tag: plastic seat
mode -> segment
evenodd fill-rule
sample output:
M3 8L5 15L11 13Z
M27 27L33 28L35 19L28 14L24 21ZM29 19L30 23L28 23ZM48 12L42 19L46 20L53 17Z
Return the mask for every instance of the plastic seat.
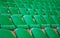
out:
M48 37L49 38L59 38L59 37L55 31L53 29L46 27L45 30Z
M38 15L42 15L42 13L40 9L36 9L36 11Z
M20 15L12 15L11 17L13 21L13 23L17 26L15 27L24 28L28 28L28 24L27 26L22 16Z
M8 9L9 8L0 7L1 14L8 15L10 15Z
M54 21L57 20L51 16L47 15L45 16L44 17L48 24L50 24L51 27L58 27L60 25L56 23L58 22Z
M57 12L58 15L56 15L60 17L60 11L57 11Z
M57 27L57 30L60 37L60 27Z
M18 9L20 10L21 15L29 15L29 11L28 13L27 9L23 8Z
M15 14L19 14L18 9L19 8L9 7L10 11L10 15L11 13L12 15Z
M59 19L57 16L51 16L51 17L55 22L57 24L51 26L54 27L60 27L60 26L59 22L60 24Z
M8 3L8 7L17 7L15 3Z
M0 38L15 38L13 34L8 30L0 29Z
M7 0L8 3L14 3L14 0Z
M51 16L48 16L49 21L51 26L54 27L58 27L59 26L56 21L55 19L56 17L55 18Z
M28 9L28 11L30 14L31 15L37 15L36 11L33 9Z
M41 30L37 28L32 28L31 31L34 38L47 38L47 37L42 30Z
M7 7L7 6L6 2L4 2L0 1L0 7Z
M36 24L36 22L34 21L32 16L30 15L25 15L23 16L25 21L26 21L27 24Z
M32 9L32 4L27 4L29 3L23 5L25 6L23 7L27 8Z
M41 27L50 27L50 26L44 18L43 16L39 15L35 15L34 17L37 23L41 25Z
M32 38L32 37L28 31L24 29L19 28L15 30L15 32L17 37L15 38Z
M14 2L20 2L22 0L14 0Z
M47 5L45 10L47 10L47 13L48 15L57 15L57 13L56 13L56 9L52 2L47 3ZM48 1L47 1L48 2ZM53 6L52 6L53 5ZM54 6L54 7L53 6Z
M7 2L7 0L0 0L2 2Z
M56 11L58 11L53 9L52 8L53 12L53 15L58 15ZM56 9L56 7L54 8Z
M15 2L18 8L25 8L24 5L25 4L19 1L18 1L16 2Z
M30 15L24 15L23 17L25 21L29 26L31 28L38 27L39 29L40 25L36 23L34 18Z
M55 17L58 19L56 19L58 22L60 26L60 16Z
M0 20L1 28L4 29L8 29L12 30L16 28L15 27L12 21L9 17L8 15L0 15Z
M42 9L36 9L38 15L46 15L47 14L46 11L47 10L45 10L41 8Z

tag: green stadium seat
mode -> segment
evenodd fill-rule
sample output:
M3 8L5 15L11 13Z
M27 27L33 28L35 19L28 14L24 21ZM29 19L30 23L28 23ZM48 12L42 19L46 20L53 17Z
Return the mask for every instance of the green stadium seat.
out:
M31 15L37 15L36 11L33 9L28 9L28 11L30 14Z
M25 2L24 7L27 8L32 9L32 4L27 4L29 3L26 4Z
M0 34L0 38L60 38L60 0L0 0L0 32L1 30ZM9 32L11 33L8 33Z
M14 0L7 0L7 3L14 3Z
M22 15L29 15L29 13L27 9L23 8L19 8L21 16Z
M0 13L4 15L10 15L9 10L8 8L4 7L0 7Z
M15 27L12 21L9 17L10 16L4 15L0 15L0 20L1 28L4 29L8 29L12 30L16 28ZM5 19L5 20L4 21L4 19Z
M55 22L57 21L53 19L56 19L51 17L52 16L48 16L48 19L50 23L51 27L57 27L59 25Z
M0 1L0 7L7 7L7 6L6 2L4 2Z
M47 38L47 37L42 30L41 30L37 28L32 28L31 31L34 38Z
M51 16L51 17L55 22L57 24L51 26L54 27L60 27L60 23L59 25L60 22L58 20L60 19L55 16Z
M50 27L50 26L46 20L45 20L43 16L39 15L35 15L34 17L37 23L41 25L41 27Z
M0 0L2 2L7 2L7 0Z
M59 17L58 15L56 20L58 21L58 22L60 26L60 15Z
M36 22L34 21L32 16L30 15L25 15L23 16L25 21L26 21L27 24L36 24Z
M25 21L29 26L30 28L39 27L40 27L40 25L36 23L34 18L30 15L24 15L23 17Z
M56 8L55 8L50 5L50 6L46 8L47 14L50 15L57 15ZM54 8L54 9L53 10L53 8Z
M51 9L54 11L52 11L53 15L58 15L56 11L57 11L55 6L55 9Z
M9 6L10 14L14 15L12 14L16 15L14 14L19 14L18 8L10 7Z
M17 37L15 38L32 38L32 37L27 30L19 28L15 30L15 31Z
M37 14L39 15L43 15L41 10L40 9L36 9Z
M60 26L57 21L55 16L55 19L54 16L51 16L47 15L43 17L45 18L45 19L48 23L48 25L49 23L51 27L56 27Z
M0 29L0 38L15 38L15 36L8 30Z
M20 15L12 15L11 17L13 21L13 23L17 26L15 27L24 28L28 28L28 24L27 26L22 16Z
M18 1L16 2L15 0L16 6L19 8L25 8L24 5L25 4L20 1Z
M49 38L59 38L58 34L52 29L47 27L46 26L45 30L48 37Z
M60 37L60 27L57 27L57 30Z
M15 3L8 3L8 7L17 7Z
M58 15L55 16L59 16L60 18L60 11L57 11Z

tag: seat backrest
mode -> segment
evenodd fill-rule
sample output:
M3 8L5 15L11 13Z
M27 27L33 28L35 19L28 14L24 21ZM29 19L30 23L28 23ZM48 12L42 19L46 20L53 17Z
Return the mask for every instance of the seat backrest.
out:
M0 15L0 21L1 25L12 25L13 24L9 17L10 16L4 15ZM5 20L4 21L4 19L5 19Z
M41 30L37 28L32 28L31 31L34 38L47 38L47 37L42 30Z
M0 38L15 38L13 34L8 30L0 29Z
M20 15L12 15L11 17L15 25L22 25L26 24L22 16Z
M46 27L45 30L48 37L49 38L59 38L59 37L56 32L52 29L48 27Z
M32 37L27 30L19 28L15 30L15 31L17 37L15 38L32 38Z
M32 19L34 18L30 15L24 15L23 17L26 23L29 24L36 24L35 20Z

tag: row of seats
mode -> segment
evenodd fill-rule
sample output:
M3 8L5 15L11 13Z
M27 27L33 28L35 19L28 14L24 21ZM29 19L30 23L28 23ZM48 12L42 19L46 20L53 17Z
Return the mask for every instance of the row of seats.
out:
M15 29L16 27L23 28L38 28L43 27L41 28L46 27L60 27L60 17L53 16L49 16L45 15L46 16L36 15L33 16L29 15L23 15L25 16L19 15L11 15L13 16L5 15L0 15L0 26L1 28L10 29ZM4 19L5 19L5 20L4 21Z
M60 4L59 0L0 0L0 38L60 38ZM56 27L57 29L58 34L56 34L56 32L52 29L48 27ZM31 34L29 33L27 29L21 29L24 28L33 28L31 30ZM10 32L12 30L15 29L15 32L14 30L16 37ZM44 27L46 28L44 28L45 32L44 32L40 29L38 29ZM6 29L11 29L9 30L4 30Z
M14 33L15 32L16 37L8 30L2 29L0 29L0 38L56 38L60 38L60 27L57 28L58 33L57 33L51 28L46 27L43 32L41 29L37 28L33 28L31 29L31 33L27 31L29 30L20 28L15 29ZM45 34L44 32L45 30Z
M42 0L41 1L40 0L38 1L37 0L34 1L34 0L33 1L32 0L30 1L30 0L27 0L26 1L24 0L24 1L21 1L21 0L11 0L9 1L9 0L6 0L6 1L4 0L4 1L0 1L0 4L1 6L0 7L18 7L18 8L33 8L33 9L42 9L42 8L44 9L44 8L49 10L49 9L55 10L58 9L60 6L59 6L60 3L58 3L58 1L57 2L53 0L50 1L50 0L47 0L45 1L45 0L42 1ZM59 7L57 8L57 7ZM4 1L5 1L5 2ZM6 1L7 1L7 2ZM37 1L37 2L36 1Z
M0 38L60 38L60 0L0 0Z
M56 5L53 3L58 3L60 1L58 0L59 1L49 0L44 1L46 0L37 0L39 1L35 0L22 0L24 1L20 0L3 0L0 2L3 2L8 3L6 2L11 3L16 3L21 4L19 3L30 4L34 4L35 1L35 4L39 5L37 4L41 5L38 3L45 4L43 3L47 4L46 3L51 5L52 4Z
M7 8L3 7L0 7L0 14L11 15L17 14L24 15L54 15L59 16L60 14L60 12L56 10L51 10L39 9L32 9L26 8L28 9L24 8L17 8L11 7Z
M2 0L1 2L4 3L12 3L19 4L20 6L20 2L22 4L28 4L39 5L37 4L42 5L40 4L45 5L47 4L48 6L48 4L50 5L52 5L50 4L55 5L54 3L58 3L58 0L57 2L53 0L49 1L51 0L45 0L47 1L43 0L37 0L39 1L35 0L22 0L24 1L20 0L4 0L6 1ZM44 4L44 3L45 3L46 4Z
M60 16L60 5L59 0L45 0L47 1L43 0L37 0L39 1L35 0L22 0L24 1L20 0L0 0L0 14L16 14L29 15L29 14L32 15L47 15L45 14L49 15L53 15Z

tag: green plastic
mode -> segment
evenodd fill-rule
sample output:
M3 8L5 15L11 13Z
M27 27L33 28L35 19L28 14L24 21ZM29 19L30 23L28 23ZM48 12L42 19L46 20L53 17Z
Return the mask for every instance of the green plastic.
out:
M34 18L30 15L24 15L23 17L25 21L29 26L30 28L39 27L40 27L40 25L36 23Z
M32 4L30 4L30 5L25 3L24 6L26 8L30 8L31 9L32 8ZM27 1L27 3L28 3L28 2Z
M18 8L13 7L9 7L10 13L10 14L14 15L12 14L19 14L18 9Z
M56 27L55 23L56 25L56 23L52 17L50 16L49 18L51 26Z
M15 30L15 32L17 37L15 38L32 38L32 37L28 31L24 29L19 28Z
M60 27L59 22L60 24L59 20L60 19L55 16L51 16L51 17L55 22L57 24L52 24L52 27Z
M38 15L46 15L42 13L41 9L35 9Z
M4 7L0 7L1 14L6 15L10 15L8 9L9 8Z
M16 4L18 8L24 8L24 3L23 3L20 1L15 1Z
M37 15L36 11L33 9L28 9L28 11L30 14L31 15Z
M42 30L41 30L37 28L32 28L31 31L34 38L47 38L47 37Z
M8 3L14 3L14 0L7 0Z
M8 7L15 7L17 6L13 3L8 3Z
M7 7L7 3L6 3L2 1L0 1L0 7Z
M57 27L58 34L60 35L60 27Z
M12 29L10 30L15 29L15 27L12 21L13 20L10 20L9 16L4 15L0 15L0 20L1 28L8 29ZM5 19L5 20L4 21L4 19Z
M41 27L50 27L50 26L46 21L43 16L39 15L35 15L34 17L37 23L41 25Z
M58 21L57 17L53 16L45 15L44 18L47 22L49 24L50 24L51 27L59 27L60 25L59 26L57 19Z
M59 38L59 37L55 31L53 29L46 27L45 30L48 37L49 38Z
M15 36L8 30L0 29L0 38L15 38Z
M57 20L60 26L60 16L57 16Z
M20 8L19 11L20 9L20 14L23 15L29 15L29 14L28 10L24 8Z
M12 15L11 17L13 21L13 23L17 26L15 27L24 28L28 28L28 24L27 26L22 16L20 15Z
M7 2L7 0L0 0L2 2Z
M36 24L36 22L34 21L32 16L30 15L25 15L23 16L26 23L29 24Z

